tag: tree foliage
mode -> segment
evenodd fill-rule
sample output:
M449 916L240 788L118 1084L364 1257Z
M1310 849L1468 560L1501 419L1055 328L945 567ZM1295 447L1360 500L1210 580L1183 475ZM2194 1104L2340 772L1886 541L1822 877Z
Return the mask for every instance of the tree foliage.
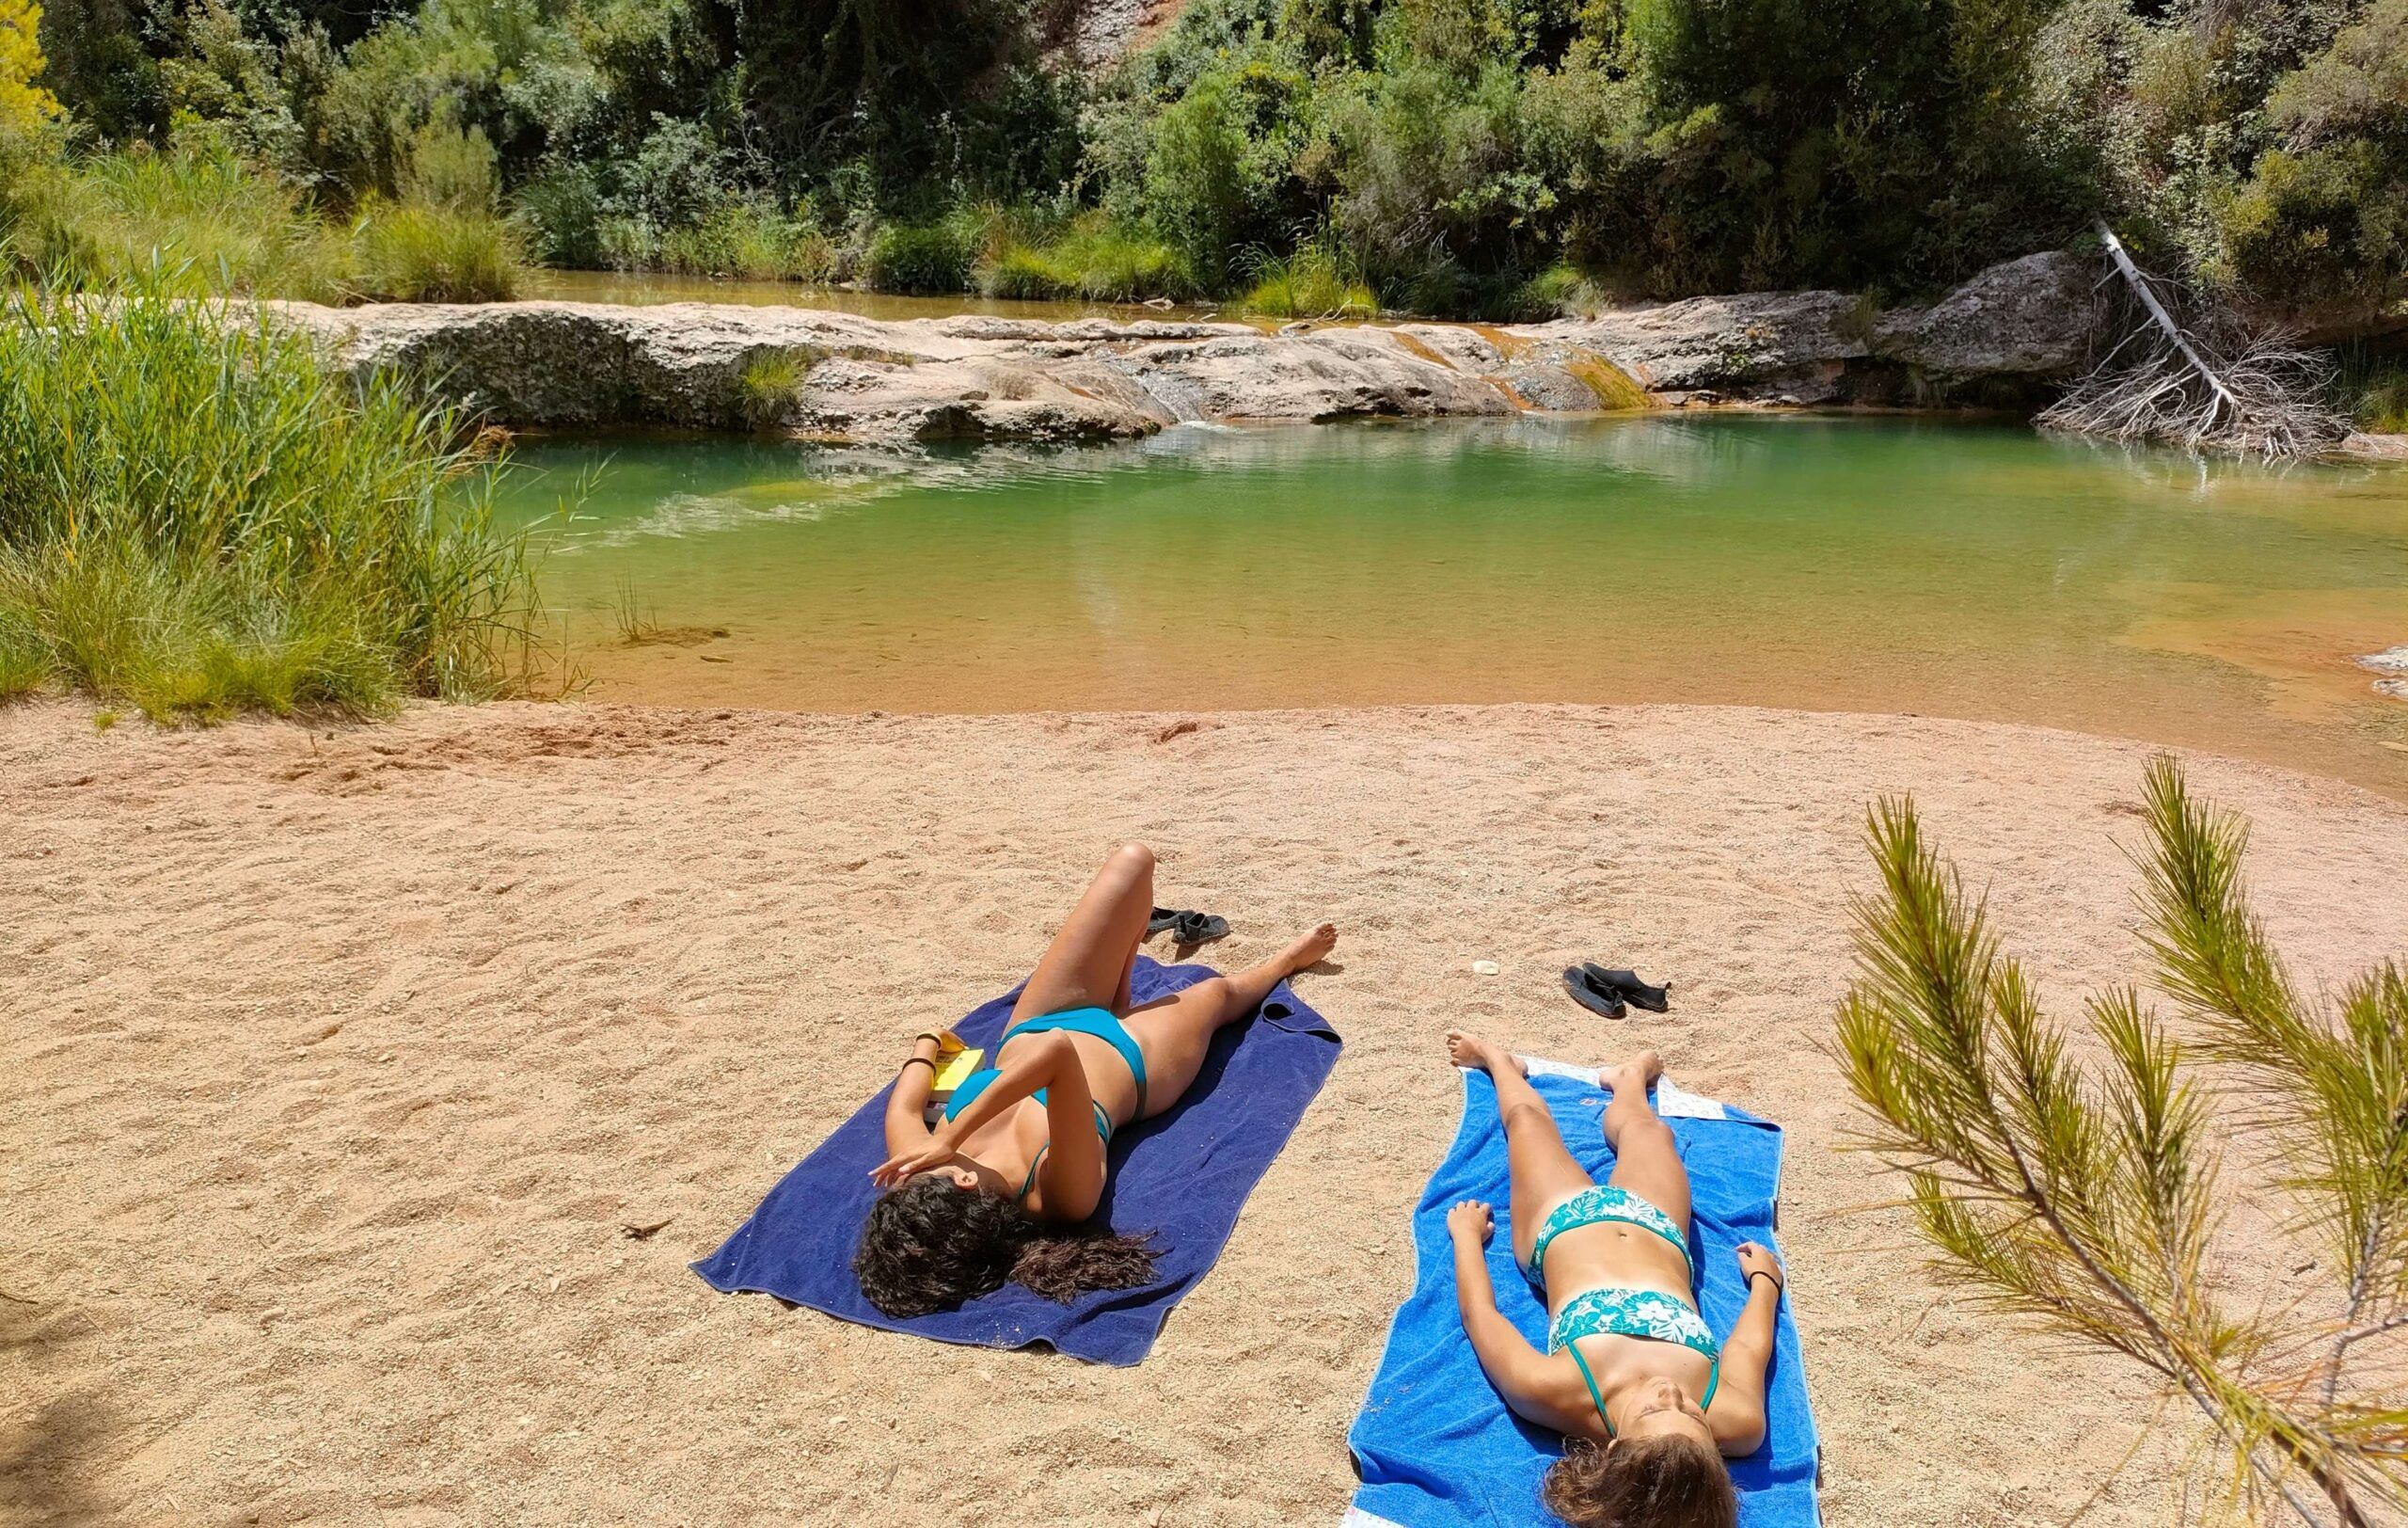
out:
M2147 772L2148 850L2139 856L2153 979L2186 1016L2180 1034L2162 1025L2131 986L2090 997L2081 1029L2048 1020L2024 967L2002 951L1982 906L1926 839L1910 801L1883 801L1867 831L1882 890L1858 907L1861 974L1838 1011L1838 1049L1852 1089L1871 1118L1869 1145L1909 1175L1912 1204L1943 1278L2026 1326L2132 1361L2193 1404L2229 1450L2228 1489L2250 1506L2344 1525L2408 1506L2408 1407L2400 1403L2400 1340L2408 1337L2408 974L2389 961L2351 982L2328 1007L2304 997L2249 910L2242 876L2246 825L2193 799L2177 766L2162 758ZM2273 1154L2294 1214L2286 1231L2314 1250L2322 1297L2294 1309L2261 1299L2268 1249L2225 1243L2217 1184L2223 1138L2240 1129Z
M59 105L48 90L36 84L45 68L40 43L40 8L30 0L0 0L0 133L24 134L40 127L55 116Z
M2105 215L2156 268L2315 320L2374 326L2408 292L2408 0L1194 0L1149 47L1090 76L1069 64L1060 0L50 0L46 76L92 143L166 142L180 123L201 119L337 212L395 190L415 136L436 124L484 135L532 250L561 263L818 269L857 266L885 222L923 225L990 201L1054 240L1101 212L1124 247L1163 246L1205 291L1236 292L1263 263L1334 244L1386 303L1454 314L1518 312L1565 265L1597 288L1654 295L1782 285L1834 285L1893 297L1934 294L1992 262L2082 239Z

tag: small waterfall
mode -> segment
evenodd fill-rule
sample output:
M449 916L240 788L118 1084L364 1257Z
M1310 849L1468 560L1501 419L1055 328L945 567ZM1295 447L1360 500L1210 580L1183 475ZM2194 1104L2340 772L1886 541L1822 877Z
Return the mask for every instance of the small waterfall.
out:
M1185 380L1167 377L1151 378L1131 363L1126 356L1108 357L1108 364L1173 418L1175 423L1209 423L1197 404L1202 390Z

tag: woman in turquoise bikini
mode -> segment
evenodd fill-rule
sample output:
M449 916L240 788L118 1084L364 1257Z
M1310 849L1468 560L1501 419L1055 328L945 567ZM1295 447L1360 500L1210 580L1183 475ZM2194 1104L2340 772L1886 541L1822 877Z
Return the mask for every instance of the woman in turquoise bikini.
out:
M867 1298L888 1315L908 1316L948 1308L1015 1281L1058 1300L1090 1289L1136 1287L1151 1281L1151 1258L1143 1237L1048 1231L1086 1222L1100 1203L1107 1173L1106 1146L1117 1130L1171 1108L1194 1082L1216 1029L1255 1011L1278 981L1323 959L1337 942L1336 927L1323 923L1271 960L1141 1006L1132 1002L1131 975L1154 905L1151 852L1131 843L1113 852L1046 950L1017 1002L991 1068L964 1080L933 1129L923 1122L940 1056L938 1036L923 1033L904 1063L883 1122L889 1157L871 1175L884 1190L866 1219L853 1265Z
M1482 1249L1494 1229L1490 1205L1463 1202L1450 1212L1460 1314L1484 1372L1515 1414L1565 1435L1570 1446L1543 1487L1546 1506L1576 1528L1727 1528L1736 1520L1736 1496L1721 1458L1753 1453L1765 1436L1765 1388L1783 1277L1769 1250L1751 1243L1736 1250L1749 1298L1730 1340L1718 1348L1696 1306L1688 1248L1690 1189L1671 1132L1646 1096L1662 1067L1651 1050L1601 1079L1612 1094L1602 1123L1617 1159L1608 1184L1597 1186L1565 1147L1549 1111L1513 1056L1492 1043L1455 1033L1448 1036L1451 1058L1492 1075L1508 1142L1512 1186L1511 1220L1516 1262L1549 1303L1547 1350L1539 1352L1497 1311Z

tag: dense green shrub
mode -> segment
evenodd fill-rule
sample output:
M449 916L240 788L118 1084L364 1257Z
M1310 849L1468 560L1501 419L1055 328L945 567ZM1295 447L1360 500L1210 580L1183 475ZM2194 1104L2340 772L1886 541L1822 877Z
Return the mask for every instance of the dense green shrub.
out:
M1032 0L778 0L740 9L737 27L745 112L782 191L823 192L839 166L863 165L882 205L935 190L1017 199L1052 192L1072 175L1079 154L1072 83L1040 62Z
M825 282L838 276L842 263L836 244L806 218L788 217L766 198L729 198L694 221L663 232L654 263L657 268L688 275Z
M1156 229L1193 266L1217 281L1226 272L1231 250L1243 234L1251 202L1246 145L1226 80L1212 77L1164 109L1152 125L1152 146L1144 167L1145 203Z
M214 716L245 707L382 711L407 695L483 695L510 689L525 672L521 636L533 599L522 542L493 528L490 494L494 466L452 444L455 422L423 407L395 383L353 384L325 373L308 340L215 308L164 302L154 287L103 304L56 300L23 288L0 303L0 669L15 688L50 677L137 705L153 717Z
M2408 294L2408 0L2375 0L2357 24L2338 31L2330 47L2281 80L2268 100L2268 121L2285 144L2259 156L2246 183L2216 206L2230 273L2243 286L2300 305L2376 310Z
M926 224L894 223L881 228L869 245L863 269L863 281L876 292L903 294L936 294L969 290L975 250L972 238L957 222L948 221Z
M519 188L512 212L529 256L543 265L573 269L594 269L606 264L603 236L604 203L594 174L585 166L554 162Z

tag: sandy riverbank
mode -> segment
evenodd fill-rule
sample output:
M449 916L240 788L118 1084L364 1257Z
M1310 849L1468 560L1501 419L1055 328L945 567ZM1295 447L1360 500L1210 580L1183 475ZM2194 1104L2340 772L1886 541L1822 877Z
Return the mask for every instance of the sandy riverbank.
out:
M2133 969L2128 864L2142 746L2002 725L1731 709L1427 709L1173 717L837 718L527 706L421 710L383 728L95 732L83 707L0 709L0 1518L12 1522L953 1522L972 1504L1030 1523L1329 1523L1352 1487L1342 1439L1410 1270L1404 1217L1452 1130L1457 1092L1438 1036L1465 1023L1534 1052L1588 1058L1656 1043L1682 1082L1779 1118L1793 1133L1782 1225L1828 1448L1830 1521L1847 1526L2061 1522L2097 1490L2086 1525L2166 1521L2175 1454L2152 1445L2101 1490L2151 1407L2133 1378L1999 1333L1941 1301L1870 1164L1834 1152L1852 1114L1817 1046L1846 977L1845 899L1865 880L1857 825L1872 794L1910 787L2057 1001ZM888 1074L903 1039L1014 980L1101 852L1130 836L1156 846L1166 897L1230 916L1229 963L1323 915L1345 926L1338 973L1306 979L1349 1049L1207 1281L1138 1370L939 1347L709 1291L688 1272L790 1163ZM2262 910L2305 977L2329 980L2408 942L2408 806L2257 765L2198 759L2194 783L2256 816ZM1586 955L1671 978L1675 1012L1606 1027L1552 990L1554 969Z

